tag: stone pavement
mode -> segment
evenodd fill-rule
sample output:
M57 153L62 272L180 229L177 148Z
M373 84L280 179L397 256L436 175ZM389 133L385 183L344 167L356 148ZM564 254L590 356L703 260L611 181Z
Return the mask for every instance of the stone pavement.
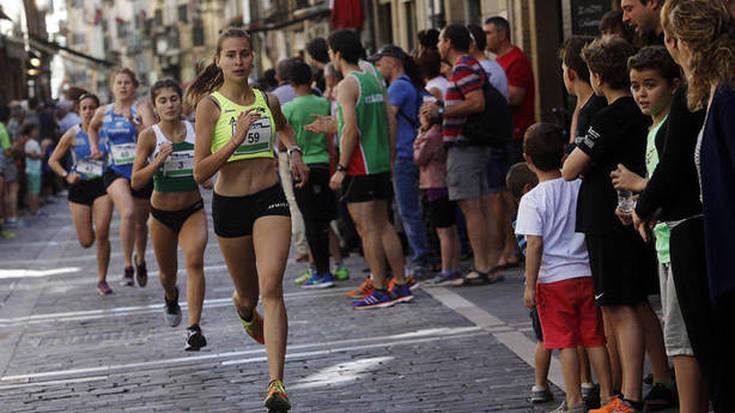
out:
M152 251L147 255L150 280L147 288L125 288L119 285L122 270L117 225L113 224L112 255L110 282L116 294L106 297L97 296L94 249L84 250L78 245L65 202L44 207L47 216L32 218L15 240L0 240L0 411L5 412L254 412L263 411L262 402L267 376L264 348L246 337L231 306L232 287L212 231L205 258L207 288L202 327L209 345L198 353L184 353L185 327L171 328L163 323L162 292ZM383 310L354 312L343 293L360 283L364 261L353 256L348 261L353 278L330 290L306 291L294 286L292 281L303 269L303 265L290 261L284 285L290 324L285 383L296 412L539 412L551 410L558 402L532 407L527 400L533 378L530 321L520 303L520 279L518 273L499 285L467 289L417 288L414 302ZM185 273L179 272L183 312ZM563 397L558 388L553 388L558 401ZM558 384L560 373L555 369L553 377Z

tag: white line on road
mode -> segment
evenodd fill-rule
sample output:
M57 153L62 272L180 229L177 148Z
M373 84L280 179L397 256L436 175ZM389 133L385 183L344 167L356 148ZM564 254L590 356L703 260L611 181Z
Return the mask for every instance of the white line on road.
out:
M0 386L0 391L5 390L9 390L18 388L22 388L34 386L46 386L59 385L90 382L106 380L110 377L106 376L92 376L90 377L84 377L71 379L59 380L54 380L17 384L2 386Z
M23 269L0 269L0 279L23 278L36 278L50 276L54 275L69 274L78 272L81 269L78 267L64 267L60 268L43 270Z
M334 352L344 352L377 347L387 347L392 345L413 344L444 339L453 339L488 334L475 326L469 327L430 329L385 336L356 338L316 343L309 343L290 345L289 350L302 350L314 348L327 348L327 350L321 350L287 354L287 358L300 358L326 354ZM135 369L137 373L142 369L203 361L208 360L245 356L265 353L265 348L261 346L253 350L216 353L124 364L110 365L86 368L50 371L35 373L4 376L0 381L6 382L19 381L25 381L42 378L61 377L88 374L110 374L114 372ZM249 363L267 360L265 355L251 358L222 363L223 365ZM361 343L372 343L368 344L341 348L336 346L355 345Z
M498 331L498 327L508 326L503 321L461 296L445 288L426 288L425 291L441 303L465 317L479 327L492 332L493 336L529 365L534 366L535 343L522 333L512 328ZM557 358L552 358L549 380L557 386L564 389L560 363Z
M0 328L12 327L21 325L36 324L50 322L63 322L88 320L109 317L125 316L160 312L162 307L161 303L142 306L132 306L103 309L56 313L39 314L22 317L0 319ZM338 296L351 289L347 287L341 288L334 288L326 290L314 290L289 293L284 294L285 299ZM232 306L232 296L222 298L204 300L204 308L215 308ZM187 309L188 305L182 302L180 305L182 309Z
M315 351L296 353L289 353L285 356L287 360L307 358L312 357L340 353L377 348L384 348L399 345L411 345L453 339L468 338L486 334L486 332L476 332L473 333L439 337L432 337L417 339L401 340L389 342L381 342L355 346L328 349ZM267 361L267 356L252 358L223 361L221 364L225 366L258 362Z
M299 380L296 384L289 387L290 390L309 389L318 388L328 386L342 385L356 381L364 372L379 368L378 366L390 362L396 358L390 356L375 357L360 359L352 361L340 363L322 369L316 373Z

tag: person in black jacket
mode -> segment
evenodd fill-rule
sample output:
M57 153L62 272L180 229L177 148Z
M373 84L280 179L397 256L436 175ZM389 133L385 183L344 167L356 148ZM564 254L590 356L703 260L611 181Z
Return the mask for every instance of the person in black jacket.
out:
M732 315L735 311L735 241L731 235L735 224L735 126L733 122L735 115L735 24L725 1L697 0L668 0L662 11L662 20L669 50L684 70L689 84L686 97L689 110L707 109L706 121L697 139L692 140L693 130L688 131L687 147L698 172L703 210L703 219L696 218L696 209L683 210L691 219L682 221L672 233L672 255L677 248L693 257L688 262L696 272L687 276L687 291L679 299L692 299L687 327L691 336L701 333L703 338L711 338L702 351L704 373L709 382L714 412L735 412L735 382L731 377L735 367L735 353L731 348L730 331L725 327L732 324ZM687 239L675 244L674 233L681 230L689 231ZM692 166L688 163L688 179L691 185ZM648 216L647 205L643 203L642 216ZM676 181L676 191L682 192L681 182ZM702 276L705 265L707 278ZM639 227L646 224L637 221Z

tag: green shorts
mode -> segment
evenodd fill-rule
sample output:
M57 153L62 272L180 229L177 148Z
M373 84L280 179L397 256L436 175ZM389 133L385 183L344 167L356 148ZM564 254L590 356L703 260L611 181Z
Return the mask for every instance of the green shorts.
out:
M27 184L27 189L29 194L35 195L39 195L41 191L41 174L26 174Z

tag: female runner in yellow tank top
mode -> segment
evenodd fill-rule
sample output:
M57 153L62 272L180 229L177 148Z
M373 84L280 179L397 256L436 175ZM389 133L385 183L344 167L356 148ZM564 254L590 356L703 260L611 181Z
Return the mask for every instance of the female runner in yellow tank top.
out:
M196 108L195 180L201 184L218 172L213 194L212 211L215 232L235 289L233 301L246 332L255 340L266 345L270 378L265 404L271 412L285 412L291 407L283 385L287 332L287 319L283 296L282 282L290 247L291 227L289 208L278 178L274 153L274 143L276 134L288 149L295 181L303 185L308 177L308 169L302 161L300 148L296 145L293 132L282 113L277 98L252 88L247 81L253 65L253 52L249 35L243 29L229 28L219 36L214 60L192 83L187 93L188 102ZM260 295L265 313L262 319L255 309Z

